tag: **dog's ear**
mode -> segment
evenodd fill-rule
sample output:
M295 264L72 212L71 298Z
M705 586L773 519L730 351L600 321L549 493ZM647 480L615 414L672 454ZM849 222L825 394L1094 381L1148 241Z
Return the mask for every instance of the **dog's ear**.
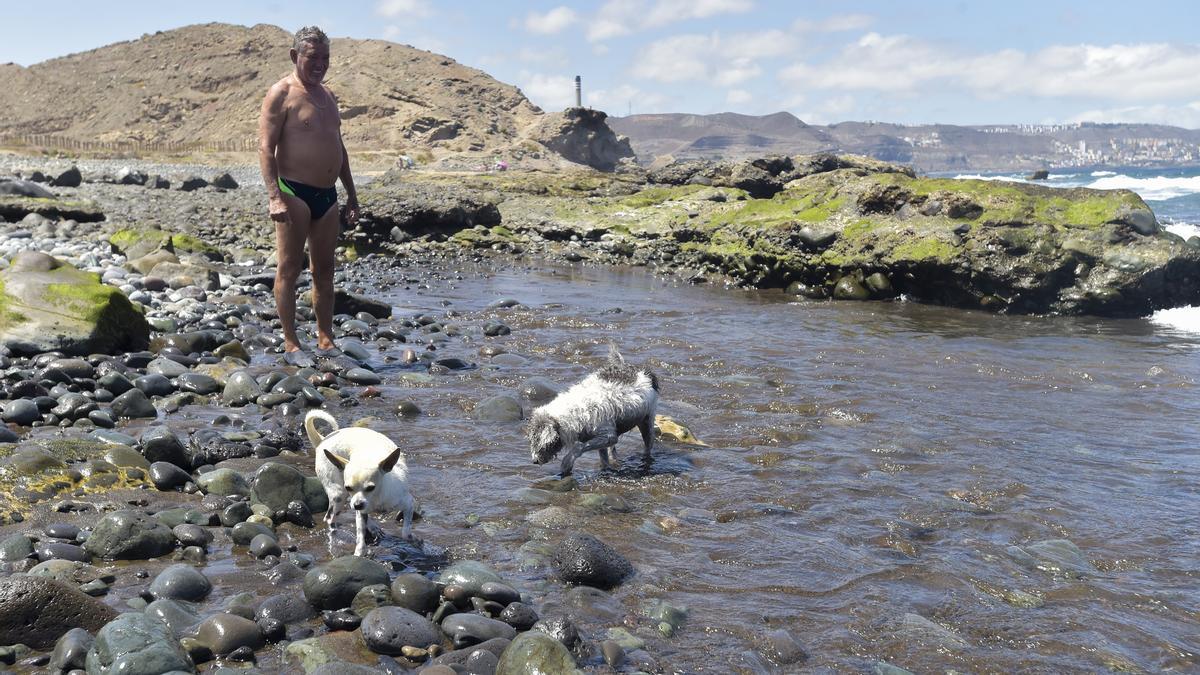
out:
M400 448L396 448L393 452L388 455L379 465L379 470L383 473L390 473L401 456L401 452Z
M339 470L344 471L349 460L343 458L332 452L327 448L323 450L326 456Z

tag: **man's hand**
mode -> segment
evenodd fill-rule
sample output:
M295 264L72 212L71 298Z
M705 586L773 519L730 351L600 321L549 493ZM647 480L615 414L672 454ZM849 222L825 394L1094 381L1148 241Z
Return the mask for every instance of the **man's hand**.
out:
M272 220L279 222L288 222L289 218L288 211L286 203L281 196L269 198L269 215Z
M352 199L347 201L342 214L344 223L349 227L356 225L361 215L359 206L356 199Z

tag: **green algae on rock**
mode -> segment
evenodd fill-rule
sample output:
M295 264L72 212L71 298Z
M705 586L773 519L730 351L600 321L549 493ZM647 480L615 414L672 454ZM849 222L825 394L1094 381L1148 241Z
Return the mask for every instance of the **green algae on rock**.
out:
M148 344L149 327L143 315L120 290L101 282L98 274L83 272L42 252L26 251L17 255L8 268L0 272L0 342L16 354L33 354L57 350L69 355L82 355L141 349Z

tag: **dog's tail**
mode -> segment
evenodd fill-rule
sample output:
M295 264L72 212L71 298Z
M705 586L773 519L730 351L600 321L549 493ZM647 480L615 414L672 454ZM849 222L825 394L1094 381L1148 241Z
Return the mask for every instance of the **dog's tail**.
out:
M615 342L609 342L609 349L608 360L611 365L623 365L625 361L622 355L621 355Z
M324 439L330 433L339 429L339 426L335 418L329 414L319 409L313 409L308 412L305 417L304 424L305 430L314 449L316 449ZM322 434L317 428L317 422L323 422L330 427L329 433Z

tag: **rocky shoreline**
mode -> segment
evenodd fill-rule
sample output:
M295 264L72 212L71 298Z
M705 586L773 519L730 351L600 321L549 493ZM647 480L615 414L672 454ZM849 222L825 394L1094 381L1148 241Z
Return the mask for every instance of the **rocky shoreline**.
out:
M551 537L507 539L503 554L540 580L519 582L485 561L497 555L457 536L410 545L383 534L373 561L348 558L344 532L329 540L314 523L325 508L298 425L303 409L322 405L345 422L427 415L414 399L385 395L397 381L424 387L504 362L512 332L503 315L521 307L515 299L500 300L487 312L466 317L453 310L398 315L377 295L460 278L465 269L520 260L643 266L690 281L781 287L811 298L915 298L994 310L1135 314L1195 296L1197 245L1166 234L1132 193L1054 195L930 182L888 165L853 158L671 167L659 173L388 173L359 181L367 218L345 232L339 253L337 331L344 354L301 370L283 363L271 295L272 234L265 225L256 168L93 163L2 157L0 172L40 180L0 182L0 279L7 287L39 274L81 270L69 295L57 277L44 284L59 295L19 298L4 305L3 392L0 439L0 593L0 660L21 672L212 671L250 666L265 672L642 672L667 671L670 659L653 653L682 628L688 612L653 594L635 612L623 613L603 590L639 577L618 546L569 531L570 517L554 500L577 490L575 480L546 480L528 487L529 523L556 533ZM472 421L518 424L528 408L554 396L553 386L530 379L471 406ZM796 636L780 628L754 636L754 648L770 667L794 668L808 657ZM582 608L599 623L576 627L563 607ZM88 320L97 329L61 327L66 316ZM77 303L42 320L32 309ZM610 507L604 495L584 494L580 503ZM300 319L311 329L311 310L301 302ZM673 438L694 442L683 428Z
M380 414L410 419L423 413L412 400L384 400L385 377L430 382L479 367L473 360L449 355L489 338L478 350L479 359L501 358L509 328L496 318L465 321L454 312L393 317L392 307L361 293L451 276L478 256L468 249L454 256L435 246L399 261L379 254L342 260L338 273L337 333L344 355L320 358L312 369L284 365L270 291L270 242L257 207L261 199L248 171L102 164L83 167L78 184L54 174L56 198L105 215L91 222L30 211L16 222L0 222L0 259L8 282L62 269L85 272L75 284L116 289L145 315L116 317L109 294L87 296L93 304L56 313L88 318L109 343L70 338L55 324L41 324L15 339L13 327L31 324L34 301L9 301L4 321L6 344L0 357L4 396L0 442L0 646L0 661L20 672L292 672L551 673L661 670L641 639L623 627L585 636L564 613L542 613L542 600L587 588L586 603L605 603L604 592L636 572L616 549L585 533L529 543L525 556L556 580L530 593L452 541L407 544L384 534L371 560L329 553L349 553L344 530L328 541L314 523L326 506L299 423L304 408L323 405L345 422ZM517 423L527 407L554 395L545 383L528 383L475 406L475 418ZM661 602L647 608L639 622L666 635L678 629L687 613ZM574 489L573 479L535 486L547 494ZM9 171L30 176L28 160L10 159ZM311 330L311 309L301 302L300 319ZM201 178L208 186L178 189ZM497 302L497 313L519 305Z

